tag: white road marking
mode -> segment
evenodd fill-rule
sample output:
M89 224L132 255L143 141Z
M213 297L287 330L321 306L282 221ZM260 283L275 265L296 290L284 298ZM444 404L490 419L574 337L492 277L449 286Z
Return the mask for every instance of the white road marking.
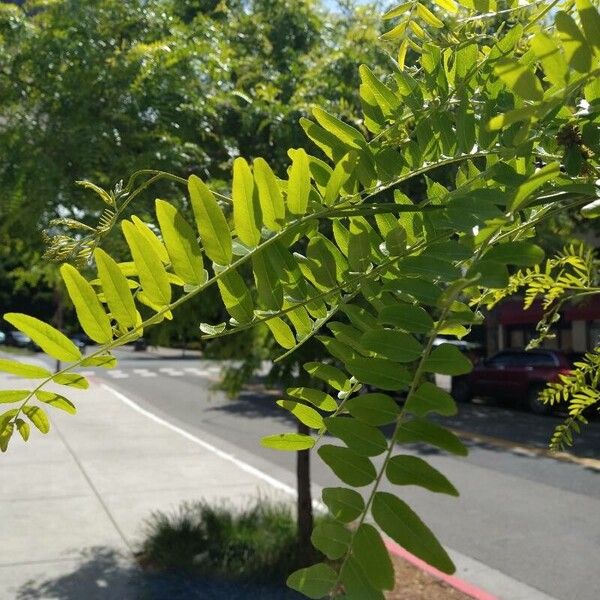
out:
M153 421L177 433L183 437L225 460L235 465L243 471L252 475L268 483L275 488L295 497L297 491L292 487L272 477L266 473L241 460L233 455L223 451L216 447L202 440L181 428L174 425L143 408L126 396L103 382L100 386L111 393L129 407ZM325 507L318 501L319 508L325 509Z
M107 374L108 376L114 379L121 379L128 378L129 374L122 372L124 371L118 370L111 370L113 371L108 371Z
M148 369L142 368L136 368L138 369L133 369L133 372L143 377L156 377L157 375L156 373Z
M159 371L170 376L183 376L184 372L181 370L170 367L161 367L163 368L159 368Z
M207 369L202 369L194 367L186 367L188 368L184 368L184 371L191 374L204 377L209 376L212 372Z

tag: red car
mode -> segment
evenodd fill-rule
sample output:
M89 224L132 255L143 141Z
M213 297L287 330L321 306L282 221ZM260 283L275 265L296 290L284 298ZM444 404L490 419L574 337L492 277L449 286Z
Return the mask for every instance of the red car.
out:
M544 414L550 412L550 407L539 400L539 395L547 383L557 381L560 374L569 374L573 364L563 352L539 349L530 351L516 350L506 350L478 363L470 374L452 379L452 394L457 402L467 402L476 396L485 396L519 401L536 414Z

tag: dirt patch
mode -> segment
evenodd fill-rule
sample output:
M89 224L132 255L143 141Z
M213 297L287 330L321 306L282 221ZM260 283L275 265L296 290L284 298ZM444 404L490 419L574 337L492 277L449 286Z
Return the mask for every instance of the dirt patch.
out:
M394 591L386 593L385 600L471 600L471 597L453 588L444 582L420 570L400 557L390 554L394 566L396 575L396 587Z

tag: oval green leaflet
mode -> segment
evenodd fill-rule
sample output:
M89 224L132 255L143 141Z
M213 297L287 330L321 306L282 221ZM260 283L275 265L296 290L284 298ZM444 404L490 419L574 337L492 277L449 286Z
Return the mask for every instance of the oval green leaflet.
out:
M201 285L205 282L207 277L204 268L200 249L192 229L178 209L169 203L157 198L156 203L156 212L162 235L173 270L186 284L196 286Z
M70 297L75 307L78 319L84 331L91 339L100 344L108 344L112 339L112 329L110 320L91 285L71 264L62 264L60 271Z
M127 279L114 259L103 250L101 248L97 248L94 253L99 278L110 312L122 330L127 330L134 327L137 321L137 312L133 298Z
M46 369L38 366L19 362L8 359L0 359L0 371L18 376L22 378L35 379L40 379L50 377L52 377L52 373Z
M45 353L58 360L71 361L79 361L82 357L80 352L73 342L58 330L38 319L21 313L8 313L4 315L4 319L20 331L32 339Z
M352 489L339 487L332 487L328 488L324 488L322 492L322 498L324 503L327 507L334 518L345 523L352 522L361 515L365 508L365 504L361 495L356 491Z
M263 221L266 226L273 231L279 231L285 219L285 207L282 194L276 178L268 163L263 158L256 158L253 163L253 168L254 176L258 192Z
M407 550L443 572L452 574L455 570L454 565L446 552L430 530L407 504L392 494L385 492L377 492L374 497L372 508L373 517L381 529L395 541Z
M299 421L308 427L314 429L320 429L324 427L323 417L314 409L300 402L289 400L278 400L276 404L293 414Z
M201 240L206 254L211 260L220 265L230 265L233 256L231 234L227 221L213 194L200 178L192 174L188 180L188 189L192 206Z
M310 449L315 445L315 439L308 435L293 433L283 433L281 434L272 435L261 438L261 443L262 446L276 450L287 451L298 451Z
M422 487L436 493L442 493L454 496L459 496L458 491L446 477L436 469L419 457L408 455L398 455L391 458L386 467L386 474L389 481L396 485L414 485Z
M365 486L371 483L376 479L377 473L373 464L368 458L360 455L348 448L325 444L320 447L317 452L321 458L343 482L354 487L360 487Z
M260 208L258 204L258 199L254 189L254 181L252 173L248 164L243 158L239 157L234 160L233 169L232 194L233 208L233 217L236 233L242 242L251 248L259 244L261 236L260 228L261 224Z
M171 288L167 274L157 252L154 247L139 231L131 222L124 220L121 225L127 243L130 249L145 296L154 304L161 307L169 304L171 300Z
M303 149L298 149L294 150L290 150L289 153L292 159L292 164L289 173L289 179L287 189L287 207L290 213L297 216L301 216L306 213L308 205L308 200L311 187L310 182L310 176L308 156Z

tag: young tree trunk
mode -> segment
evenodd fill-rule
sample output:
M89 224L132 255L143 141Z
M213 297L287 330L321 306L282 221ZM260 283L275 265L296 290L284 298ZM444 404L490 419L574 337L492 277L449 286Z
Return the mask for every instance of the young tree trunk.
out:
M311 490L310 467L310 457L309 450L297 451L297 462L296 466L297 482L297 523L298 543L300 550L300 555L307 564L311 561L312 551L311 537L313 526L313 512ZM303 424L299 423L297 431L301 434L309 434L309 429Z
M54 297L55 311L53 319L53 324L57 329L62 330L63 325L64 321L64 305L62 292L58 284L54 290ZM61 367L61 361L56 359L55 370L56 372L60 371Z

